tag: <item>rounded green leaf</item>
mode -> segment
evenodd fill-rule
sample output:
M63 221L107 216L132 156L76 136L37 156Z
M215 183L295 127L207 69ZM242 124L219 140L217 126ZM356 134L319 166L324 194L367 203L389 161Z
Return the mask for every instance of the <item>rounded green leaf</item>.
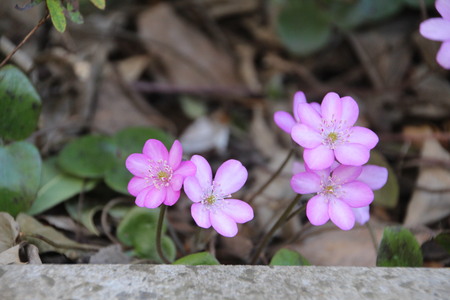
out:
M73 199L75 200L65 202L64 205L71 218L82 224L93 234L99 236L100 233L96 226L94 221L94 217L96 213L102 210L104 206L103 203L99 203L98 201L85 201L80 210L78 199Z
M434 240L438 244L450 254L450 233L448 232L443 232L436 236Z
M108 137L91 135L82 137L71 142L61 151L58 157L58 165L65 171L75 176L89 178L102 178L109 169L113 167L115 162L116 148L111 138Z
M41 183L36 199L27 213L33 215L43 212L72 197L78 194L83 190L88 191L93 189L97 183L97 181L84 179L70 175L64 172L57 166L55 157L45 160L44 162Z
M423 258L420 247L415 237L408 229L397 226L398 227L386 227L384 230L383 237L380 243L376 265L383 267L421 267L423 264Z
M157 251L156 246L156 232L155 227L153 227L148 224L138 227L133 235L133 242L134 252L138 257L148 259L156 262L163 263ZM161 242L162 251L164 255L169 261L174 261L176 254L176 248L172 240L163 234Z
M61 3L61 0L46 0L48 10L50 14L54 27L61 33L65 31L66 25L66 21L64 13L64 8Z
M7 65L0 70L0 137L7 140L19 140L27 138L36 128L41 108L41 99L31 83L25 75L17 68L11 65Z
M157 223L159 216L159 209L153 209L143 208L135 206L128 212L124 218L120 223L117 229L117 238L123 243L128 246L132 246L136 229L141 226L146 226L148 225L152 227L156 230ZM163 232L165 232L165 228L163 228Z
M198 252L200 253L191 254L183 257L177 260L172 264L176 265L220 265L219 261L210 253L208 252Z
M290 0L283 5L277 19L276 30L283 44L293 53L299 55L308 55L322 48L328 41L331 35L331 26L329 21L317 6L316 1L310 0L305 0L301 1L295 0Z
M0 211L4 211L9 213L14 216L21 212L27 211L31 206L36 197L39 188L41 176L41 158L39 153L35 146L27 142L16 142L9 145L0 147Z
M270 265L290 266L309 266L310 264L307 259L306 259L301 255L297 252L292 250L286 249L279 249L272 258L270 262Z

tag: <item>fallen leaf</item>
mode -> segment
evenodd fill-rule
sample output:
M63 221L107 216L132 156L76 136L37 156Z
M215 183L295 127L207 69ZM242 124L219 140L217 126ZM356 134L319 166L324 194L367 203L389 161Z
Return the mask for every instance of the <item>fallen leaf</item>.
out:
M19 225L10 214L4 212L0 212L0 253L12 247L16 244L16 240L19 234Z
M0 253L0 265L17 264L23 264L25 263L21 262L19 255L20 245L16 245L16 246L10 248Z
M409 203L404 223L405 226L413 226L431 223L437 221L450 214L450 194L449 190L450 184L450 172L448 168L444 168L440 166L422 166L419 171L419 175L416 184L416 188ZM429 139L424 142L421 155L422 159L430 159L450 163L450 155L440 144L436 139Z
M138 31L148 50L160 58L167 74L166 80L179 86L210 86L214 85L227 86L235 86L239 83L232 59L225 51L215 45L195 27L176 14L171 5L162 2L145 10L138 15L137 21Z

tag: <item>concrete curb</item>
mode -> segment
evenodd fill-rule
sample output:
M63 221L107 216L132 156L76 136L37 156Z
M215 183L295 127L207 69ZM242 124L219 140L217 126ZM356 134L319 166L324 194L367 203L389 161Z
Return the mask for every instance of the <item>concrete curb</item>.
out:
M302 298L313 299L421 299L450 299L450 269L406 268L325 267L281 267L259 266L192 266L158 265L9 265L0 267L0 300L19 299L142 299L298 299Z

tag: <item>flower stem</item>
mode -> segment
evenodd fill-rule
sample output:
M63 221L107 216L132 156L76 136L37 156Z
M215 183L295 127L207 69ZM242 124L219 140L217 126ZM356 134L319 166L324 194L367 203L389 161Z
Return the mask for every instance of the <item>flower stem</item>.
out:
M160 212L157 225L156 246L158 254L163 262L167 264L169 264L171 263L164 255L162 248L161 238L162 236L162 230L165 213L166 209L166 205L161 205L160 210Z
M19 49L26 43L37 30L40 26L41 26L50 18L50 14L47 12L46 14L38 23L25 37L16 47L12 52L8 54L0 64L0 68L4 66Z
M373 246L374 246L375 252L378 256L378 244L377 239L375 233L375 232L369 221L367 221L365 225L369 231Z
M283 162L273 175L251 196L247 199L248 204L249 203L252 203L254 199L266 189L281 172L288 162L294 153L294 149L292 148L289 152L287 156Z
M296 195L296 196L282 214L277 221L272 227L265 235L259 244L258 247L254 253L252 258L250 262L250 264L256 264L259 258L261 253L263 250L267 245L271 239L274 233L286 222L288 217L300 198L302 196L300 195Z

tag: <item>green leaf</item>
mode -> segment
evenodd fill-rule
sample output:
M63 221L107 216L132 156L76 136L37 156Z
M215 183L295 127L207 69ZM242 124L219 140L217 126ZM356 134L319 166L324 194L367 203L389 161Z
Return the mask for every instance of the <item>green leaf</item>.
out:
M90 0L92 4L93 3L97 8L104 10L102 9L105 9L106 3L105 5L105 0Z
M275 265L286 266L309 266L310 264L307 259L306 259L301 255L297 252L292 250L286 249L279 249L272 258L270 262L270 265L275 266Z
M101 210L105 206L95 201L84 202L79 212L78 206L79 202L76 198L75 201L69 201L65 202L65 207L71 218L77 221L85 226L89 231L95 235L99 236L100 234L94 222L94 218L95 214Z
M17 216L16 220L19 224L22 234L22 238L26 241L37 246L40 253L51 252L57 252L65 255L70 259L77 259L85 251L93 251L93 246L78 243L69 239L61 233L57 231L52 227L44 225L32 217L22 213ZM36 237L41 236L50 241L56 245L52 245L41 239Z
M133 127L122 130L113 137L114 142L117 147L116 158L113 167L106 173L105 182L109 187L118 192L128 194L127 186L129 181L134 176L125 168L125 161L128 156L133 153L141 153L145 142L149 139L158 139L169 148L170 148L174 140L174 138L166 133L158 129L149 127Z
M384 167L386 167L388 171L388 178L387 182L381 189L374 191L374 204L382 206L389 208L394 208L397 206L399 197L399 184L396 175L394 171L390 165L381 153L375 150L371 150L371 155L370 159L368 163Z
M66 28L66 21L64 13L64 8L61 2L61 0L46 0L47 6L48 9L54 26L60 33L64 32Z
M386 227L378 250L377 263L376 261L377 266L386 267L421 267L423 264L423 259L420 246L412 233L407 229L398 226L396 227Z
M198 252L200 253L191 254L183 257L177 260L172 264L176 265L220 265L219 261L210 253L208 252Z
M152 209L137 207L135 206L128 212L124 218L120 223L117 229L117 238L123 243L128 246L133 246L133 239L132 237L137 227L148 224L156 229L158 219L159 215L159 209Z
M38 151L35 146L27 142L16 142L6 146L0 146L0 211L4 211L9 213L14 216L21 212L27 211L31 206L36 196L39 187L41 176L41 158Z
M159 216L159 209L153 209L134 207L128 213L120 223L117 230L117 238L123 243L128 246L134 247L136 254L140 257L153 260L161 263L161 261L156 250L156 233L157 223ZM169 260L173 260L176 254L175 247L171 239L166 236L162 236L162 246L164 254ZM163 226L163 233L166 231L165 226Z
M441 246L450 254L450 233L448 232L443 232L445 233L441 233L435 237L435 242Z
M78 5L78 1L70 0L68 0L66 4L66 9L68 13L69 17L71 21L77 24L83 24L84 21L82 16L80 12L79 11Z
M315 0L305 0L301 1L295 0L290 0L283 5L276 21L276 27L278 35L285 46L293 53L299 55L309 55L323 47L328 41L331 35L331 27L330 23L324 14L317 6Z
M87 180L70 175L62 171L56 164L56 158L54 157L44 161L43 166L41 185L37 195L37 197L33 204L27 213L33 215L41 213L78 194L83 190L86 192L91 190L96 186L97 182L96 180Z
M19 140L27 138L36 128L41 108L41 100L33 86L26 76L17 68L11 65L8 65L0 69L0 137L7 140Z
M102 136L88 135L75 140L65 146L58 156L58 165L65 171L71 174L79 177L94 178L102 178L108 170L114 166L115 160L116 147L111 138Z

